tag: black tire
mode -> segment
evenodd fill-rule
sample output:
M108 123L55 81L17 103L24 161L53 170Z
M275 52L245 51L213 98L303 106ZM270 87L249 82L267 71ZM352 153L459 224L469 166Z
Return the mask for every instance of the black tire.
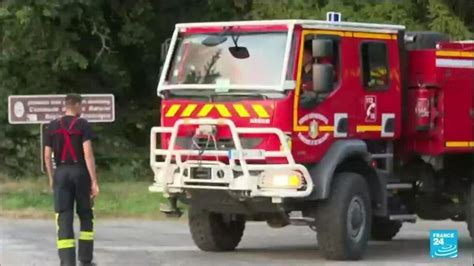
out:
M235 250L241 240L245 226L245 220L243 216L237 215L226 215L218 213L212 213L206 210L190 206L189 211L189 226L191 234L195 244L203 251L212 251L216 252L223 251L230 251Z
M370 235L372 214L370 197L368 185L363 177L354 173L339 173L334 177L329 198L323 201L317 206L316 213L316 219L317 237L320 248L325 258L335 260L358 260L362 258L366 250Z
M471 238L474 240L474 193L474 181L471 185L470 191L467 193L466 210L466 221Z
M372 221L372 224L371 237L373 240L382 241L389 241L393 239L399 231L402 226L402 222L398 221L393 221L386 218L374 217Z

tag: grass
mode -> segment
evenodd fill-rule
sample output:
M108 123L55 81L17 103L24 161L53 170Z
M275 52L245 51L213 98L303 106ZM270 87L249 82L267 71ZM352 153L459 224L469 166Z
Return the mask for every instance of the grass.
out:
M159 203L166 201L160 193L152 193L148 191L149 182L142 182L106 182L100 183L100 194L95 203L95 214L99 217L135 217L151 219L163 218L164 216L159 211ZM52 194L47 185L47 177L37 180L15 181L6 181L0 182L0 215L21 218L39 218L50 217L54 212Z

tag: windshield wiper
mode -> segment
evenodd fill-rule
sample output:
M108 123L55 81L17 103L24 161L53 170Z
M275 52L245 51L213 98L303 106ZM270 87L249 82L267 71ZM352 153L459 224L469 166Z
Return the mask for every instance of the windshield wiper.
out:
M255 98L257 97L262 99L263 100L267 100L268 98L268 96L264 94L256 92L249 93L233 92L232 93L218 94L214 94L210 95L211 98L214 102L215 98L222 97L234 97L232 96L238 97L242 97Z
M217 46L227 41L227 37L224 35L229 34L231 38L234 45L234 46L229 47L228 49L230 53L234 58L241 59L245 59L249 57L250 56L249 52L247 48L242 46L238 46L238 41L240 37L241 34L233 31L233 26L230 26L226 28L225 27L223 32L217 35L211 35L205 38L201 43L202 44L208 47L212 47Z
M196 91L184 91L186 92L180 91L182 93L176 93L168 91L169 92L164 94L165 98L169 98L188 99L188 98L195 99L207 99L212 102L212 98L210 94L203 94L202 91L198 94L196 94Z

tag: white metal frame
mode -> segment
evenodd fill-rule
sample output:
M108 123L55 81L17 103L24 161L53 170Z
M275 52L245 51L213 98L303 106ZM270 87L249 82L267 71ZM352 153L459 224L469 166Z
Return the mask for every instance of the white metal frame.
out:
M233 121L228 119L217 119L203 118L201 119L181 119L176 122L173 127L152 127L150 138L150 164L155 176L155 183L148 189L155 192L174 193L180 193L189 188L238 191L248 192L249 197L270 197L275 198L294 197L306 197L313 191L313 183L307 168L300 164L296 164L292 155L285 136L281 130L276 128L250 128L236 127ZM206 150L200 155L204 157L215 156L229 158L229 165L219 161L206 160L198 161L194 160L183 161L183 156L199 156L200 150L177 150L175 147L178 131L182 125L214 125L225 126L229 128L238 158L232 158L227 150ZM281 151L264 151L265 158L283 158L287 159L287 164L251 164L241 155L245 152L253 151L248 149L243 149L239 134L262 134L277 135L282 149ZM264 178L260 175L253 175L250 171L262 171L263 174L271 172L298 171L304 180L306 185L300 190L295 189L267 188L259 187L259 182ZM210 179L193 179L183 174L186 168L190 174L190 167L200 167L211 168L212 175ZM168 145L168 149L156 149L158 134L171 134ZM215 177L216 170L222 170L226 173L224 178ZM243 172L241 176L234 176L233 171ZM157 161L156 156L164 156L164 161ZM235 164L238 159L240 165Z
M208 22L186 23L182 23L176 24L176 28L181 29L196 27L216 27L233 26L274 25L293 25L300 24L304 26L309 25L330 25L336 27L353 27L362 28L385 29L402 30L406 27L402 25L385 24L371 23L349 22L344 21L338 22L332 22L321 20L290 19L288 20L263 20L237 21L215 22Z
M380 24L349 22L332 22L316 20L267 20L263 21L241 21L188 23L176 24L175 30L171 39L171 44L169 48L160 78L157 90L158 96L162 90L173 89L217 89L220 85L208 84L194 84L190 85L170 84L165 84L166 74L170 66L172 54L175 48L177 39L180 32L185 32L187 28L200 27L220 27L231 26L286 25L288 28L288 36L285 50L284 63L281 75L281 81L279 85L272 86L266 85L232 85L226 86L230 89L253 90L258 89L283 91L288 88L285 87L286 76L291 49L291 44L293 37L293 33L295 25L301 25L306 28L314 28L339 30L362 31L385 33L394 33L400 30L406 29L401 25Z
M178 25L187 25L185 24L178 24L174 32L171 40L171 44L166 57L157 90L159 96L161 91L169 89L217 89L221 87L221 85L211 84L165 84L166 74L167 73L171 63L172 55L173 51L175 48L179 32L183 29ZM285 85L286 73L288 68L288 64L294 25L289 25L289 29L287 34L287 38L285 50L283 66L281 76L280 85L260 85L256 84L252 85L228 85L225 87L229 89L250 90L260 89L263 90L273 90L282 91L285 89Z

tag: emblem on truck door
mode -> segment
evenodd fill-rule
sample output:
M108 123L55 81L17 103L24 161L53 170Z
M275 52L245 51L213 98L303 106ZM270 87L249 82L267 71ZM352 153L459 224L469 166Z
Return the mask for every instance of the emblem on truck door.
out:
M313 139L315 139L318 135L319 132L318 127L318 122L316 120L312 120L310 123L309 128L309 136Z
M308 132L301 132L298 134L298 138L307 145L314 146L318 145L326 141L330 135L327 129L332 127L330 125L328 128L328 119L324 115L317 113L310 113L303 116L299 121L300 126L304 124L308 125Z

